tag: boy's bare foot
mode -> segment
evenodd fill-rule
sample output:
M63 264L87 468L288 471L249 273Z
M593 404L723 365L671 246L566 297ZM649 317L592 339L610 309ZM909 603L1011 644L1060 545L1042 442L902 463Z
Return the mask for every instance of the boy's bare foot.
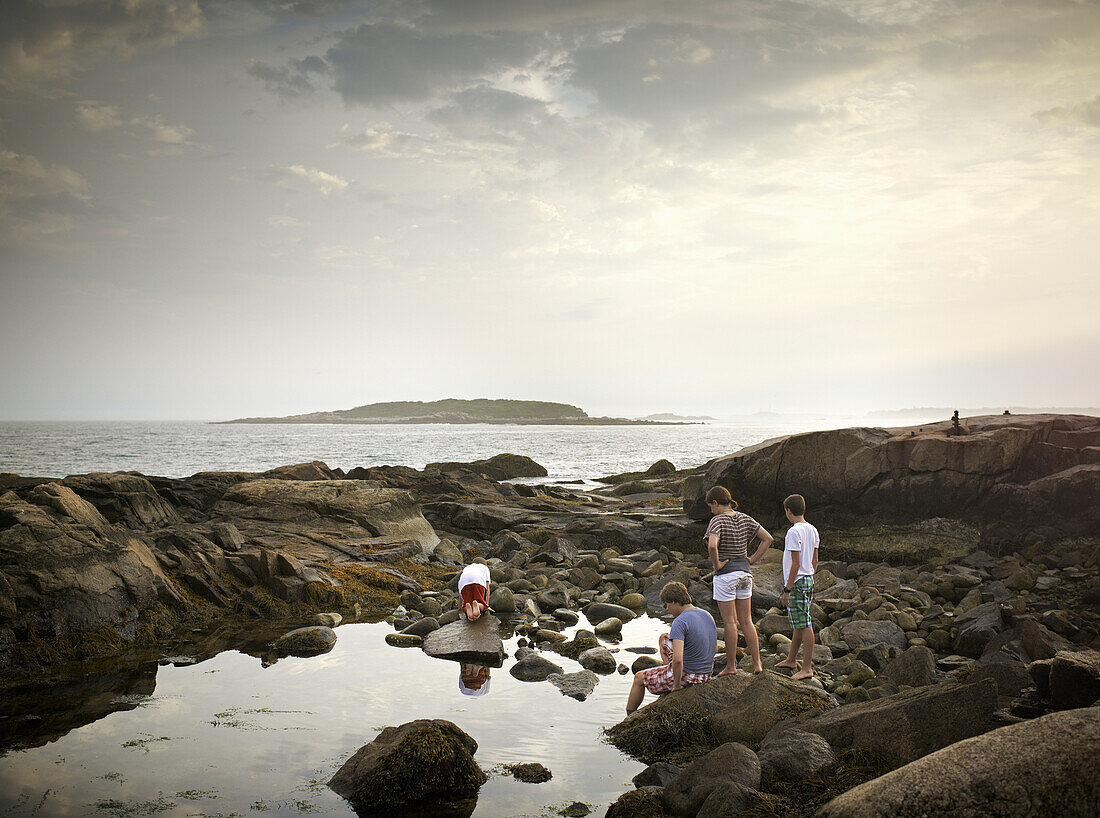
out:
M758 675L763 672L764 668L761 666L756 666L758 667L754 667L753 672L754 675Z
M716 675L719 677L730 675L737 675L739 671L736 667L732 668L726 667Z
M812 669L803 669L796 673L791 676L791 680L799 680L811 678L814 676Z
M774 665L774 668L779 669L786 669L797 670L797 663L791 663L786 660L784 660Z

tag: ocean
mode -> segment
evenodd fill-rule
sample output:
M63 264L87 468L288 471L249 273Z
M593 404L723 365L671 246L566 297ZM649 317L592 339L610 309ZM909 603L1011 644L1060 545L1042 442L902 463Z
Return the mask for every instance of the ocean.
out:
M136 471L153 476L184 477L202 471L263 471L277 466L316 460L347 470L357 466L404 465L420 468L431 462L475 460L506 452L529 456L549 470L547 481L591 481L602 476L645 469L661 458L680 468L692 467L770 438L813 430L879 425L863 417L798 416L763 416L701 424L660 426L524 426L484 424L352 425L217 424L202 422L0 422L0 472L31 476L59 477L97 471Z

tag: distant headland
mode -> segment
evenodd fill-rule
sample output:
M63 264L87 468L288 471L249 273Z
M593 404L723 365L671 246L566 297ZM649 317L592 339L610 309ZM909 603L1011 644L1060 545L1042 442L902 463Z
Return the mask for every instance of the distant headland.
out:
M250 417L218 422L224 423L307 424L416 424L435 423L468 424L480 423L534 425L683 425L684 421L611 417L590 417L582 408L564 403L481 398L469 400L450 398L431 402L409 401L373 403L344 410L324 411L281 417Z

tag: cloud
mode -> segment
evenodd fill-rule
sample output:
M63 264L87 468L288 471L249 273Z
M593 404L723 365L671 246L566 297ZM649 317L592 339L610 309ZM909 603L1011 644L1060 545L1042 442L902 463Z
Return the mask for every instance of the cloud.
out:
M1094 127L1100 127L1100 94L1098 96L1090 100L1066 106L1060 106L1037 112L1033 116L1044 124L1057 125L1074 122Z
M60 2L37 2L33 0L5 0L0 6L0 86L13 87L34 86L67 81L85 68L87 64L104 58L127 59L140 49L170 47L183 38L199 35L206 25L203 10L196 1L167 3L157 0L64 0Z
M0 221L4 226L0 235L9 240L54 234L72 228L77 217L87 214L91 200L86 180L78 173L63 165L57 164L46 165L34 156L0 148Z
M261 60L255 59L251 61L247 70L248 74L262 81L269 92L274 93L285 100L293 100L312 93L315 89L310 79L311 74L322 75L329 74L331 69L323 59L317 56L310 56L303 59L292 59L286 66L274 67Z
M160 144L152 152L157 154L177 152L184 148L197 146L193 139L195 132L190 128L180 124L167 123L158 115L123 118L118 107L95 101L82 101L76 105L77 122L88 131L99 133L115 130L121 130L135 137L148 139Z
M308 168L302 165L293 165L288 167L274 168L268 175L282 185L291 185L296 181L304 181L317 190L326 197L334 193L341 192L348 189L352 183L345 178L313 168Z

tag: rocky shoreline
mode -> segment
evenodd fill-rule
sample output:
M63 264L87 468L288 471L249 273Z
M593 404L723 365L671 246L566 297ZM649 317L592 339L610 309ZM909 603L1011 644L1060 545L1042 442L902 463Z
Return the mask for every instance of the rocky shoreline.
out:
M966 418L958 432L949 424L812 433L770 441L683 471L662 460L644 473L609 476L598 490L501 482L540 468L524 457L504 456L473 464L333 470L318 461L254 473L203 473L181 479L104 472L58 479L0 476L0 682L8 691L71 666L151 650L167 658L198 628L235 620L292 623L312 629L305 652L322 652L340 620L388 618L394 625L392 644L421 647L433 655L503 664L498 630L486 631L471 648L468 628L457 622L457 569L475 555L488 559L501 629L525 641L509 670L518 679L550 682L575 699L587 696L603 675L628 670L608 648L626 619L660 608L656 595L667 580L684 581L699 604L712 608L697 500L709 485L725 484L751 513L778 536L780 501L793 490L806 494L823 539L813 619L819 635L817 679L801 684L772 669L791 632L779 606L779 550L757 567L753 605L770 669L757 678L745 673L666 696L608 729L609 741L652 766L608 815L789 815L821 807L827 815L856 815L865 803L892 803L925 766L969 740L989 766L965 766L971 782L996 773L1003 761L982 747L1046 746L1068 717L1095 742L1100 678L1100 420L1086 416ZM1074 767L1067 747L1036 760L1043 772L1025 786L1027 799L1096 798L1095 783L1086 791L1064 786ZM949 792L922 814L982 807ZM580 611L595 628L564 638ZM557 654L581 661L583 673L563 673ZM836 797L859 786L859 803ZM640 653L632 669L654 661Z

